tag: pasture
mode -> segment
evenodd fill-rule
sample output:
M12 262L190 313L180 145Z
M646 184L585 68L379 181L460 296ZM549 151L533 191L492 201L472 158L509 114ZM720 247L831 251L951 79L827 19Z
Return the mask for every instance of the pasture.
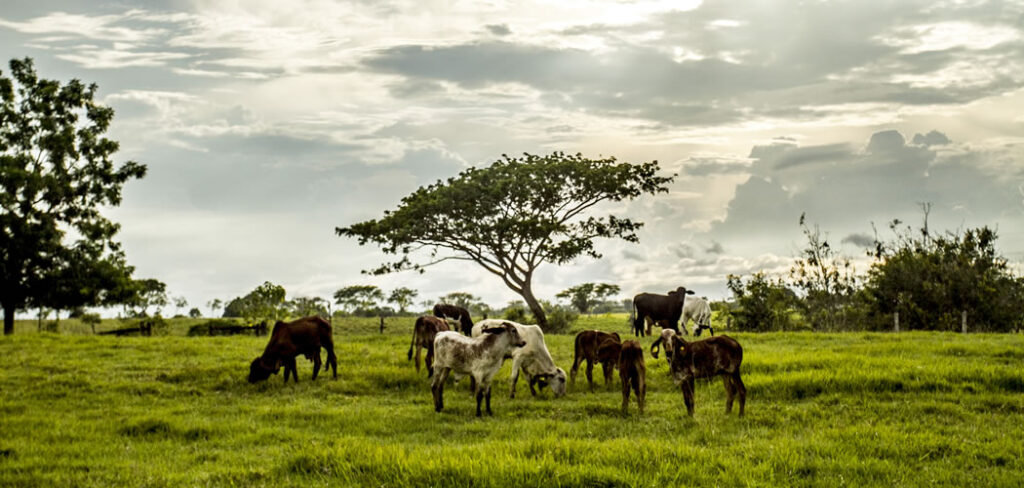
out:
M1024 337L1017 335L929 333L728 333L744 346L743 375L748 389L747 416L725 415L722 380L697 381L695 417L687 417L680 391L671 381L665 361L645 354L648 368L647 411L639 417L634 400L626 417L621 416L618 377L605 389L599 366L595 371L596 392L588 392L582 369L566 398L532 397L521 379L516 400L508 399L508 362L497 377L493 392L494 417L476 418L467 380L445 390L445 412L434 413L425 371L417 375L407 356L413 319L390 319L384 335L376 333L375 320L336 321L335 336L340 378L310 381L311 363L299 358L299 384L282 384L280 375L254 386L245 381L249 362L261 352L268 337L183 337L183 324L173 324L169 335L150 337L93 336L75 333L35 334L35 323L19 323L19 334L0 338L0 486L14 486L868 486L1019 486L1024 478ZM546 336L557 364L568 371L572 363L573 334ZM581 318L574 328L616 330L626 338L627 325L622 316Z

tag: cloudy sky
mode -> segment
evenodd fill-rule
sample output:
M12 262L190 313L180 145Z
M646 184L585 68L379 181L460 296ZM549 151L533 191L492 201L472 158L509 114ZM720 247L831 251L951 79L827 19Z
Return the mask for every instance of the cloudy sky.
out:
M384 260L380 251L334 235L334 228L377 217L417 187L510 154L562 151L638 162L658 160L666 173L679 173L670 193L604 209L646 221L639 244L604 241L602 260L581 259L570 267L543 266L533 287L542 298L584 281L617 282L625 295L685 285L710 298L725 297L725 275L787 271L802 242L798 219L804 211L847 255L862 261L864 245L893 218L919 223L921 202L931 202L930 227L951 230L987 225L998 228L1002 253L1017 264L1024 262L1024 3L1007 1L557 1L212 1L104 2L9 0L0 11L0 59L32 56L42 77L96 82L103 102L117 110L110 136L122 143L118 158L148 164L149 176L126 186L124 205L107 213L124 226L120 238L139 277L158 277L193 306L244 294L266 280L284 285L290 296L330 296L346 285L412 286L427 300L452 291L471 291L497 306L517 297L491 275L469 266L436 267L425 273L370 277L358 273Z

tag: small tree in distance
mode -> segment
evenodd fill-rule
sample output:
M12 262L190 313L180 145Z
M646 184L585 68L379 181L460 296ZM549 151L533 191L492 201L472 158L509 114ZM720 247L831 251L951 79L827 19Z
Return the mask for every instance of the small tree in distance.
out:
M334 295L335 303L341 306L351 313L359 311L372 311L380 301L384 300L384 292L374 285L355 285L342 288L336 291Z
M607 298L620 292L620 287L616 285L604 283L584 283L559 292L555 297L566 300L581 313L589 313L595 305L607 300Z
M414 303L414 299L418 296L418 291L405 287L400 287L393 290L388 297L388 302L398 305L400 314L406 313L407 308Z
M397 209L385 212L383 218L336 228L338 236L357 238L360 244L375 243L386 253L400 256L397 260L366 271L373 274L418 270L449 260L471 261L498 277L512 290L521 295L542 328L547 328L546 315L532 288L534 273L542 263L567 264L582 255L601 258L594 246L595 238L619 238L631 242L638 242L636 232L643 223L610 215L599 217L586 215L602 202L616 202L667 191L667 185L675 178L658 176L659 167L657 161L641 164L619 163L614 158L596 159L556 152L546 156L525 154L520 159L506 156L486 168L469 168L455 177L423 187L403 198ZM425 262L414 263L411 256L420 250L427 250L429 257Z

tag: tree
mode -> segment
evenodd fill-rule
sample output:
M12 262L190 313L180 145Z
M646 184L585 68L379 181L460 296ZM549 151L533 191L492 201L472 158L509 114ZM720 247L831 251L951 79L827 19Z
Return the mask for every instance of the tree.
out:
M301 317L312 316L314 315L324 317L329 317L328 303L325 299L318 297L300 297L292 299L289 303L289 307L294 315Z
M455 177L420 188L403 199L396 210L386 212L383 218L336 228L337 235L357 238L360 245L375 243L386 253L401 257L366 272L380 274L405 270L419 270L449 260L471 261L500 278L512 290L522 296L543 329L547 327L546 315L531 288L536 269L543 263L566 264L583 255L601 258L594 246L595 238L620 238L630 242L638 242L636 232L643 223L610 215L602 217L586 216L599 204L633 199L647 193L667 192L667 185L675 178L656 176L659 169L657 161L641 164L619 163L613 158L593 159L556 152L546 156L525 154L520 159L505 155L487 168L468 168ZM420 250L429 251L429 261L414 264L411 257Z
M218 298L206 302L207 307L210 308L214 316L216 316L216 311L219 310L223 307L223 301Z
M398 305L400 314L404 314L407 307L413 304L414 300L418 295L418 291L405 287L400 287L393 290L388 297L388 302Z
M129 282L127 290L124 291L125 295L121 302L129 312L129 315L137 317L149 317L149 307L156 307L155 314L160 316L162 307L168 305L168 299L166 291L166 284L156 279L142 279Z
M65 84L38 78L31 58L10 60L10 79L0 72L0 184L3 188L0 198L0 304L4 311L4 334L13 334L14 314L32 299L38 305L59 295L44 296L57 275L69 276L69 265L76 272L90 272L95 267L88 264L122 256L120 245L113 239L120 227L100 215L100 208L120 205L122 187L128 180L145 176L146 166L130 161L116 167L110 158L119 148L118 143L103 136L113 119L114 111L93 101L98 87L73 80ZM93 285L117 286L100 280L90 280ZM97 294L89 299L98 300Z
M173 297L173 303L175 307L175 311L176 315L180 314L180 309L188 307L188 303L187 298L183 296Z
M799 300L795 293L787 287L781 279L771 280L761 271L753 275L745 284L739 276L731 274L727 276L727 286L734 295L736 306L730 311L730 315L735 319L734 327L739 330L760 331L783 331L792 329L791 313L797 305Z
M354 285L337 290L334 295L335 303L343 307L350 312L355 312L360 310L367 311L374 309L379 301L384 299L383 291L374 285Z
M854 270L849 259L840 255L830 244L817 225L812 229L806 225L805 214L801 214L799 224L808 243L802 251L802 255L790 270L790 278L795 286L805 293L801 304L806 317L817 329L835 330L845 328L848 309L858 287Z
M194 307L189 310L188 316L191 318L201 318L202 314L198 307Z
M567 300L581 313L587 313L596 305L604 301L612 295L619 293L620 289L618 285L603 283L598 284L592 283L585 283L564 290L555 295L558 298Z
M451 292L439 298L439 302L442 303L453 305L464 308L468 310L475 302L479 302L481 298L466 292Z

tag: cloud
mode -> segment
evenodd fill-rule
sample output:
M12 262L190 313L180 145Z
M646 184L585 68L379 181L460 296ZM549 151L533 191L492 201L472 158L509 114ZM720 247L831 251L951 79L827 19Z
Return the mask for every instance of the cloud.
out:
M484 27L492 34L498 36L509 36L512 32L510 28L509 28L507 24L491 24Z
M872 236L862 233L848 235L842 239L841 243L849 243L862 248L870 248L874 246L875 240Z

